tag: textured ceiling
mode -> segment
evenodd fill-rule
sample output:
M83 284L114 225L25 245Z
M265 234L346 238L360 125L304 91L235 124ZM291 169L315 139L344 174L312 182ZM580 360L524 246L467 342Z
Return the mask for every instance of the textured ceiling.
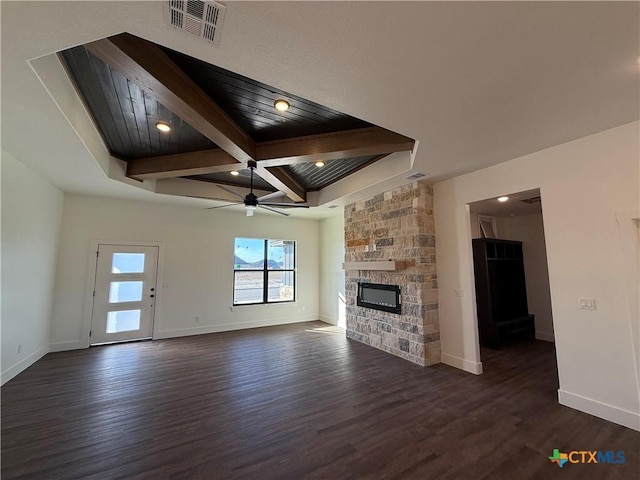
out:
M214 47L163 25L162 2L2 2L2 148L66 191L152 200L159 196L107 179L100 169L104 149L92 137L88 127L75 122L75 115L60 113L72 103L70 96L51 98L49 92L65 89L46 58L48 54L125 31L349 115L417 139L420 143L410 170L424 172L433 180L455 176L639 119L638 62L640 41L637 2L229 2L219 47ZM373 166L357 171L358 179L340 190L341 199L353 199L364 186L378 192L406 177L406 172L395 171L385 180ZM29 63L31 60L39 75L47 84L46 90Z

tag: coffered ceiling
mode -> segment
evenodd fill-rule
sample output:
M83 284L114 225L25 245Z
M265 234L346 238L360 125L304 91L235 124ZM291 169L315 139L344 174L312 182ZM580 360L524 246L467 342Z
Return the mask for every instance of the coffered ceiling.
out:
M411 151L415 145L413 140L276 88L234 73L128 34L121 34L62 51L61 57L90 112L111 155L127 163L126 175L137 180L176 178L247 187L247 160L257 160L256 176L252 185L263 190L282 191L294 202L306 202L308 191L321 189L394 152ZM275 109L276 101L285 101L288 108L285 112ZM157 130L158 125L169 131Z
M432 182L495 164L639 119L639 4L635 2L228 2L219 44L215 46L164 24L165 2L35 2L2 2L2 148L64 191L185 204L203 208L212 202L183 196L226 198L218 183L244 194L247 174L228 180L229 156L242 166L248 158L263 159L264 193L289 185L292 202L305 195L314 209L300 209L294 214L303 216L408 182L409 175L419 172ZM76 68L112 77L115 94L128 89L131 112L107 128L109 115L96 114L86 93L78 94L63 63L73 74L74 67L68 57L88 56L88 47L125 33L152 44L230 118L241 133L237 139L228 132L218 139L190 114L152 95L119 69L92 53L97 60ZM325 171L313 170L312 151L286 152L288 139L363 130L374 127L416 141L411 151L401 150L376 160L383 153L341 148L340 155L326 156ZM299 100L308 114L324 112L326 123L318 130L310 129L309 117L284 118L288 128L282 128L281 116L268 108L273 95L286 96L292 103L291 117ZM137 139L127 122L140 117L142 103L148 124L163 116L175 129L168 138L140 126ZM236 87L247 80L251 101L239 100ZM227 90L217 87L225 76L234 87ZM195 154L189 162L167 156ZM212 168L211 152L219 150L216 159Z

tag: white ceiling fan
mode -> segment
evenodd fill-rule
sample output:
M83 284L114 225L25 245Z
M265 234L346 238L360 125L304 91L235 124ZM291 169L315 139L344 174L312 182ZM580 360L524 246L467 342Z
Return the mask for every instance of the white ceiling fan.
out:
M240 198L240 201L218 206L210 207L207 209L213 209L222 208L235 205L244 204L246 209L246 216L252 216L256 208L262 208L286 216L290 216L290 214L271 207L290 208L309 208L309 205L305 203L276 203L267 201L276 198L286 196L284 192L278 191L259 197L253 193L253 180L254 170L257 165L255 160L249 160L247 165L250 170L250 192L244 196L222 185L216 186Z

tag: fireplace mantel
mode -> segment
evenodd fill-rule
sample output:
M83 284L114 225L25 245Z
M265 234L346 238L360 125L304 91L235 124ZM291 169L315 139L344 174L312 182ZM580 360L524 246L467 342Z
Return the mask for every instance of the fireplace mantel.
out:
M393 271L404 270L406 267L406 261L401 261L390 260L386 261L375 261L353 262L346 262L342 264L344 270L380 271Z

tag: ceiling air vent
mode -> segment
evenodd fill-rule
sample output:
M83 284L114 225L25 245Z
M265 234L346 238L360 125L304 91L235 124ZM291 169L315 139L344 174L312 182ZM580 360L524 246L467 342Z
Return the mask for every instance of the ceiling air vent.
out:
M541 202L541 198L540 196L536 196L527 199L523 199L520 201L530 204L540 203Z
M180 29L218 45L222 27L225 14L225 6L219 3L213 1L191 0L170 0L167 2L166 19L167 23L176 28Z
M424 174L420 172L417 172L405 178L412 180L418 180L418 179L426 177L426 174Z

